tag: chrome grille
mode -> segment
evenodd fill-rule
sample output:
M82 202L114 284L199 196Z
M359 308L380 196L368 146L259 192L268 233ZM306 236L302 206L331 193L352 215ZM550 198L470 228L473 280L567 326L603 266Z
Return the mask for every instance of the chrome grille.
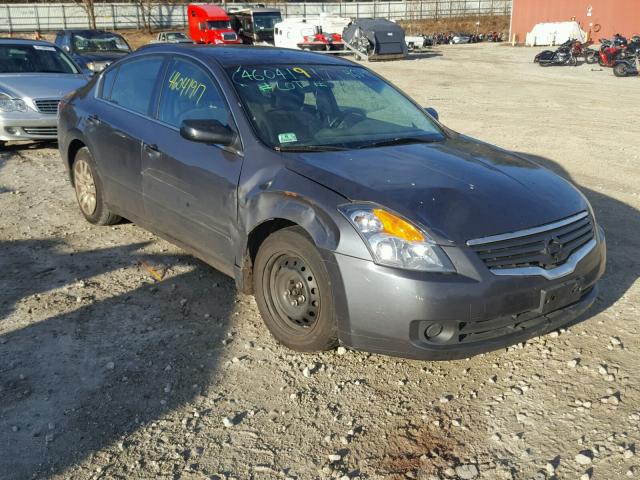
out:
M47 114L57 114L58 108L59 99L36 99L34 102L39 112Z
M471 240L467 243L478 255L488 268L494 270L533 267L537 267L547 270L555 268L565 263L570 256L594 238L594 226L590 215L586 212L582 212L569 218L547 225L509 234L492 236L481 239Z
M57 127L53 126L54 127L22 127L22 129L25 133L29 135L46 136L57 137Z

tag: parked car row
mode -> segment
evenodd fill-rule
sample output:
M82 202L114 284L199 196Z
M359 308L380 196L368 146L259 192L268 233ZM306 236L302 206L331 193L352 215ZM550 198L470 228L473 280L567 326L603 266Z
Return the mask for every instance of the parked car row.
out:
M461 32L437 32L430 35L425 35L428 45L449 44L461 44L485 42L500 42L504 41L506 34L502 32L490 31L491 32L474 34Z

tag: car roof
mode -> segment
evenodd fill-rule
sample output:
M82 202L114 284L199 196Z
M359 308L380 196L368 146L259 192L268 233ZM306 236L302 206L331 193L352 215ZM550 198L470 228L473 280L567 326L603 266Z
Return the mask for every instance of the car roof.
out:
M40 40L25 39L13 38L6 38L0 37L0 45L5 44L31 45L52 46L56 45L48 41Z
M297 50L274 47L239 45L212 46L208 45L186 44L169 45L165 44L151 44L137 51L134 55L152 52L175 53L187 53L202 60L212 60L224 67L240 65L293 64L354 65L351 61L328 54L317 53Z

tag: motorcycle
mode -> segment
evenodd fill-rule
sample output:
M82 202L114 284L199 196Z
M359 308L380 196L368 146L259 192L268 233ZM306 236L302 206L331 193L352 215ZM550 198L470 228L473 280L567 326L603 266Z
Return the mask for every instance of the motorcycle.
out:
M598 63L604 67L614 67L615 63L622 56L623 58L627 43L624 39L624 43L618 39L614 39L613 41L605 39L600 39L601 47L598 56Z
M579 57L584 57L585 62L588 64L593 64L597 63L598 59L598 51L590 48L589 47L594 44L592 40L590 40L584 43L576 41L573 46L574 50L574 56Z
M640 35L634 35L631 40L627 45L626 48L626 54L629 55L637 55L640 51Z
M486 37L487 41L490 42L498 42L502 41L501 36L495 31L491 32L489 32Z
M640 50L633 56L627 56L623 58L616 60L613 70L615 77L621 77L634 76L639 74L640 68Z
M574 53L576 40L570 39L561 45L560 45L556 51L548 50L541 52L534 58L534 62L544 67L555 65L567 65L578 66L578 61L577 57Z

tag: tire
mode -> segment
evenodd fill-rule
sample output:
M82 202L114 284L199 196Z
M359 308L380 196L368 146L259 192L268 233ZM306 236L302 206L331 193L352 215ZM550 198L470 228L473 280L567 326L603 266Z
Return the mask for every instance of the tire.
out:
M614 66L613 71L615 76L618 77L627 77L629 74L629 68L626 63L618 63Z
M291 349L303 352L311 352L329 350L337 346L337 327L330 279L319 252L301 227L291 227L274 232L264 241L256 256L253 272L254 291L258 308L268 329L277 341Z
M587 64L593 64L597 63L598 59L596 58L598 57L597 52L593 52L591 53L587 53L585 56L585 60Z
M123 219L109 210L104 201L102 182L98 174L94 159L87 147L83 147L77 153L72 164L71 168L73 184L76 195L76 199L81 212L87 221L93 224L100 225L112 225L119 222Z

